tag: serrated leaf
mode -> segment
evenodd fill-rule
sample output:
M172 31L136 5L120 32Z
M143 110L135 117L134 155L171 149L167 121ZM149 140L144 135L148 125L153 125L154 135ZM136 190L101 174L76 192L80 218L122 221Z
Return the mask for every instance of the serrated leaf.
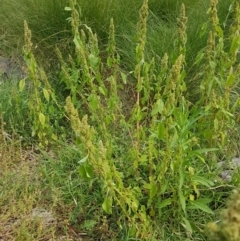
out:
M42 126L43 125L44 127L45 121L46 119L44 114L43 113L39 113L39 120Z
M110 214L112 213L112 197L106 197L104 200L103 204L102 205L103 210L107 213Z
M25 86L25 79L23 79L19 81L19 88L20 92L22 92Z

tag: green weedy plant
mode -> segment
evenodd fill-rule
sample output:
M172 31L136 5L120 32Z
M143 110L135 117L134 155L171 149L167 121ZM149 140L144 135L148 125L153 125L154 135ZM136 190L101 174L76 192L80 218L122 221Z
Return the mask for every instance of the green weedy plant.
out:
M53 140L56 141L58 136L54 133L53 125L51 123L51 119L54 115L54 110L58 107L55 96L54 92L48 80L44 71L40 68L38 66L31 49L32 48L31 37L31 32L28 27L26 20L24 23L25 39L25 45L23 48L24 57L28 70L28 77L31 82L27 88L31 88L31 89L28 101L29 115L30 120L31 118L31 123L32 137L37 136L39 143L39 147L48 146ZM21 92L24 89L25 85L25 79L22 79L19 83L19 88Z
M206 229L206 234L209 240L210 241L239 241L240 239L240 192L239 190L235 190L230 199L228 202L227 208L221 212L220 219L218 222L211 223L207 224Z
M58 54L61 60L63 80L70 92L65 108L76 136L77 143L84 154L84 158L80 162L79 172L84 179L94 182L96 177L102 188L103 201L102 208L109 214L114 214L120 208L117 219L120 228L127 221L131 235L146 240L156 240L160 237L154 231L158 224L170 223L174 227L180 228L179 222L189 236L193 233L191 215L200 210L210 214L214 212L207 206L211 199L211 188L215 184L209 180L211 170L209 166L210 153L219 149L224 153L223 142L218 146L217 132L226 134L236 125L234 115L238 102L230 108L230 89L235 87L236 82L232 71L234 58L238 44L233 44L234 51L224 53L222 32L217 20L216 6L217 2L213 0L209 11L212 21L208 44L205 52L201 50L196 60L200 70L204 69L201 86L202 96L194 106L185 98L186 86L185 58L187 41L185 8L182 4L180 16L178 20L178 38L175 42L174 53L164 55L161 60L161 69L157 71L157 62L154 58L150 62L146 61L145 52L148 12L148 0L144 1L139 13L135 68L133 72L137 81L135 92L136 97L129 120L124 116L123 105L119 96L118 90L121 86L120 80L127 84L127 76L121 72L119 58L115 48L114 29L113 21L111 19L109 40L107 51L107 64L100 57L98 47L97 37L88 26L82 25L79 20L79 14L76 8L76 0L72 0L66 10L71 12L71 20L76 56L69 57L73 72L63 60L58 50ZM221 105L219 109L213 108L213 103ZM217 65L221 71L212 68ZM209 61L202 62L204 56ZM234 22L232 29L237 28ZM232 30L237 39L236 31ZM217 123L221 123L216 130ZM223 97L218 96L223 92ZM235 38L231 36L233 43Z
M237 118L235 118L236 112L239 107L239 97L235 100L231 102L231 94L240 82L238 77L240 68L238 58L239 45L240 41L239 34L239 22L240 16L239 5L239 1L235 1L232 5L232 12L234 20L230 28L229 37L226 38L220 25L217 13L217 0L212 0L210 9L208 11L211 27L210 26L209 36L205 52L204 53L200 52L196 60L196 63L202 62L200 67L204 70L199 73L202 80L200 85L201 95L198 105L205 105L205 111L210 114L202 121L212 127L205 129L204 125L202 130L203 136L207 141L207 145L213 147L218 147L220 151L226 153L227 150L229 157L236 155L232 149L231 144L228 139L230 135L237 139L237 136L235 136L237 124L236 122ZM211 157L216 160L217 157ZM227 41L228 46L225 45ZM207 119L210 120L208 123Z
M106 78L106 82L110 84L109 88L109 92L103 82L99 67L99 63L96 67L96 62L91 61L95 59L99 60L97 49L96 37L92 34L91 29L87 28L88 39L86 39L86 35L82 30L80 36L78 30L79 26L77 12L75 8L76 2L71 1L71 8L66 10L72 10L72 24L74 32L74 42L76 46L77 62L81 64L82 69L81 74L81 80L80 84L85 92L81 91L77 92L82 98L82 103L88 103L88 107L91 114L91 122L97 124L95 128L89 126L87 122L87 117L83 117L82 122L78 117L77 111L73 106L72 101L68 97L66 108L69 117L74 131L81 144L81 148L85 149L86 157L81 161L80 172L82 177L89 179L93 178L93 171L99 178L102 186L104 199L102 206L107 213L112 213L112 207L113 203L117 203L121 208L124 215L119 217L119 225L126 217L129 221L129 226L141 237L146 236L149 231L149 225L144 207L139 208L139 202L136 195L139 189L124 186L122 173L117 170L112 158L112 141L114 138L114 130L113 126L116 126L117 121L125 122L121 117L121 110L119 113L120 103L117 93L117 83L116 83L118 68L118 56L115 51L114 29L113 20L110 24L110 29L109 44L107 48L108 56L106 66L109 70L110 75ZM96 130L101 139L97 138ZM73 102L76 95L73 92ZM141 223L137 222L140 219L144 221Z

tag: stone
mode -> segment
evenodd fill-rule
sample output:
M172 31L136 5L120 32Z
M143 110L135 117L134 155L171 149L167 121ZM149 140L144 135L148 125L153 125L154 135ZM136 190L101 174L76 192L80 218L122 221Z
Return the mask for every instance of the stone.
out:
M217 163L218 168L221 170L219 177L225 182L230 182L232 179L232 174L239 166L240 168L240 157L235 157L237 158L233 158L230 162L225 161L221 161Z
M22 77L26 76L24 69L20 64L15 61L11 60L13 59L6 58L2 56L0 56L0 76L6 78L10 78L12 76L19 78L24 78Z
M10 60L1 56L0 57L0 75L2 76L6 76L8 79L10 76L11 71L12 67L12 64Z
M34 208L32 211L31 217L33 218L37 218L42 220L43 224L47 226L53 224L56 220L56 219L51 212L48 211L42 208Z

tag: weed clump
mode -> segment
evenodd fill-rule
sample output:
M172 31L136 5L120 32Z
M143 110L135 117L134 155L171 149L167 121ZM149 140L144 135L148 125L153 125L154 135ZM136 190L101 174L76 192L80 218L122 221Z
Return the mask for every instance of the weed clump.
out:
M197 240L204 235L200 230L203 224L208 223L217 207L211 204L216 200L225 200L221 193L214 191L220 187L218 181L213 182L219 174L215 167L219 161L235 157L238 149L239 110L240 104L238 91L240 68L239 62L240 38L240 17L239 0L235 0L228 13L235 16L229 26L229 34L226 35L217 12L217 0L212 0L207 12L208 20L201 28L201 35L207 38L204 47L198 52L191 64L197 72L194 80L188 70L189 42L188 23L191 23L187 6L181 5L179 18L177 20L174 47L170 52L166 48L163 55L149 53L149 34L152 29L149 24L153 16L148 4L149 0L144 0L139 12L139 19L136 25L134 45L130 52L131 65L127 68L118 44L119 31L117 21L111 17L107 45L103 46L98 34L85 22L77 0L69 0L69 6L65 7L71 27L72 50L67 53L57 43L56 52L58 57L55 74L59 77L53 80L51 75L40 67L35 56L34 34L30 30L31 25L28 19L24 22L25 40L23 51L28 73L27 78L20 80L15 92L5 91L9 93L6 97L0 87L0 107L7 130L11 128L17 133L22 133L24 139L31 135L31 142L36 141L38 150L44 155L40 172L41 182L41 202L51 206L62 218L66 224L64 229L72 230L81 236L83 231L94 240ZM193 102L188 93L192 89L199 92L199 97ZM218 225L208 224L217 234L223 231ZM129 99L128 93L123 93L125 89L132 91ZM194 89L189 86L190 78L194 84ZM104 236L99 237L99 230ZM237 215L233 220L239 220ZM230 228L235 230L234 224ZM229 218L229 213L224 214ZM13 110L15 103L17 107Z
M209 223L206 228L206 233L210 241L239 241L240 239L240 190L235 190L228 203L228 205L226 209L222 211L220 218L220 222L218 224L216 223Z

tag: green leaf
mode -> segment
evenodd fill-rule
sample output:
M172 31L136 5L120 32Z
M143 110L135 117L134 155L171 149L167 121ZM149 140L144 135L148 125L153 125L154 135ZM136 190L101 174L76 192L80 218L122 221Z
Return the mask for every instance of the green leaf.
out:
M227 87L231 87L235 81L235 75L231 73L232 74L229 74L228 78L227 78L225 86Z
M202 154L200 153L205 153L213 151L217 151L220 149L216 148L202 148L204 149L199 149L194 151L194 152L198 153Z
M186 200L184 196L182 191L180 189L179 194L179 198L182 209L185 213L186 210Z
M170 146L169 144L170 148L174 148L176 144L179 137L177 131L175 130L174 134L170 139Z
M206 30L207 32L208 22L205 22L201 27L200 35L200 39L204 34L205 36Z
M66 19L66 21L71 22L72 21L72 17L70 17Z
M45 98L49 103L49 93L47 89L43 88L43 93Z
M119 73L121 73L121 77L124 84L128 83L127 82L127 75L122 72Z
M183 222L184 220L184 225L183 225L191 235L192 233L192 228L190 222L184 217L182 217Z
M90 64L93 68L96 68L97 67L99 62L99 58L95 56L92 54L91 54L88 56Z
M97 221L95 220L85 220L83 224L82 226L81 224L81 228L83 228L87 230L92 230L94 228L97 223Z
M44 114L43 113L39 113L39 120L42 126L44 126L45 122L46 119Z
M136 234L137 231L135 226L131 226L130 228L129 226L128 234L129 232L129 237L133 237L137 235ZM129 238L129 240L130 240L130 239ZM133 240L134 240L134 239L133 238Z
M233 116L235 115L223 109L221 109L221 112L231 117L235 117Z
M88 98L89 103L91 107L93 110L97 110L98 109L98 105L99 101L98 100L98 96L97 96L94 94L90 94Z
M80 44L79 43L80 41L75 35L73 41L77 49L80 49Z
M173 200L172 198L169 198L164 200L157 206L160 210L161 209L167 206L171 205L171 204Z
M209 61L209 66L210 64L211 69L215 69L216 67L216 63L213 61Z
M201 184L207 187L210 187L214 185L214 182L206 178L199 176L196 175L192 176L192 181L198 184L200 183Z
M168 187L168 182L169 181L165 180L162 185L160 192L160 194L164 194L166 191Z
M85 163L87 161L88 157L88 155L86 156L79 161L78 163L81 164Z
M73 10L69 7L65 7L64 10L67 11L71 11Z
M163 103L162 99L158 99L151 113L152 116L156 115L157 113L162 114L162 113L164 109L164 101Z
M139 205L139 203L137 199L133 199L132 201L131 199L131 207L134 213L135 212L136 213L138 209Z
M164 140L165 138L165 128L164 123L160 122L159 124L158 122L158 128L157 126L158 133L158 137L160 140Z
M58 140L58 139L57 135L53 134L52 133L51 138L56 141Z
M233 55L234 55L237 50L238 50L239 46L239 39L240 41L239 36L238 36L234 38L231 44L230 50L230 54Z
M157 186L155 182L154 181L150 183L150 198L152 198L156 195L157 191Z
M109 57L108 59L107 57L107 66L110 67L111 67L113 62L112 60L113 59Z
M205 212L210 214L214 214L214 212L202 201L201 200L201 199L198 200L190 201L191 205L187 208L192 209L199 209Z
M180 191L182 187L184 182L184 174L181 166L179 169L179 189Z
M104 88L100 86L99 89L100 93L104 95L105 97L106 95Z
M222 39L223 37L223 31L221 27L220 26L216 26L216 31L217 29L218 34Z
M203 50L200 50L197 54L197 56L196 56L194 64L198 65L202 60L204 57L204 55Z
M79 172L81 177L86 180L87 178L86 172L84 166L83 165L79 167Z
M79 173L82 178L86 180L90 180L92 179L94 175L93 168L91 165L87 164L88 165L81 165L79 168Z
M94 175L93 169L92 165L89 165L89 164L85 166L86 175L88 179L92 179Z
M215 118L214 121L214 129L216 132L219 128L219 123L217 118Z
M104 200L103 204L102 205L103 210L107 213L110 214L112 213L112 197L106 197Z
M19 88L20 92L22 92L25 86L25 79L23 79L19 81Z

